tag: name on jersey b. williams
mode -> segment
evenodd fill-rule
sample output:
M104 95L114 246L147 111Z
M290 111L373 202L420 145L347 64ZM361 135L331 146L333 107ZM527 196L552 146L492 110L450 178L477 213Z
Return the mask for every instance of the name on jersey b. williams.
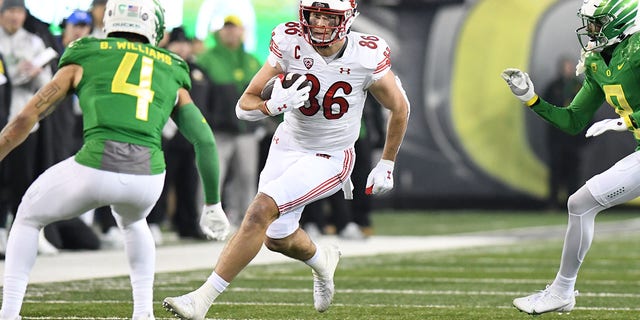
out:
M111 46L109 41L100 41L100 49L105 50L110 50L114 49L119 50L135 51L141 53L154 59L165 63L168 65L172 65L172 60L171 56L167 54L154 49L154 48L144 44L140 43L125 41L119 41L115 42L116 46L115 48Z

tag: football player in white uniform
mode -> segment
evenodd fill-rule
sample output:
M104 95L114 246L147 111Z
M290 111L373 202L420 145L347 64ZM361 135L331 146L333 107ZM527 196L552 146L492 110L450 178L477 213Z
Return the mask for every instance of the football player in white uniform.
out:
M350 176L355 160L353 145L358 138L365 99L369 91L390 112L386 140L381 159L368 177L366 192L370 194L384 193L392 188L394 162L406 130L409 113L409 102L399 80L391 70L390 50L383 38L373 35L349 32L350 27L357 15L355 0L300 0L300 21L283 23L273 30L268 61L256 75L238 102L236 113L241 120L256 120L284 113L284 118L274 135L266 164L260 176L258 194L248 209L239 230L229 241L224 249L212 274L200 288L183 296L165 298L164 307L183 319L203 319L214 300L256 255L264 242L267 248L304 262L312 268L314 283L314 308L323 313L331 304L334 292L333 276L341 253L336 246L316 246L298 224L305 205L344 189L346 195L351 192ZM305 74L290 86L284 89L280 81L276 81L270 98L266 101L260 98L261 91L270 78L286 72ZM307 79L313 86L298 87Z

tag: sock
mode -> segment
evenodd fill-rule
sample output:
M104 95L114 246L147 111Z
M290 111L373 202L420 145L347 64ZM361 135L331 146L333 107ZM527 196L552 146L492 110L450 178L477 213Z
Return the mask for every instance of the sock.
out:
M325 265L325 261L322 261L324 260L319 258L322 257L323 253L320 246L316 245L316 251L314 255L309 259L303 262L308 265L314 270L318 271L323 269Z
M2 306L0 314L3 318L13 318L18 317L23 301L27 286L30 271L35 263L37 253L39 229L22 222L22 220L16 220L13 225L9 235L6 254Z
M550 287L552 291L561 297L566 298L572 296L574 292L575 284L577 277L569 278L564 277L558 273L555 279Z
M229 283L223 279L214 271L203 285L194 291L200 297L209 305L213 304L214 300L228 287Z
M214 270L207 280L208 283L211 284L218 293L221 293L225 291L229 284L229 282L228 282L222 278L221 278Z
M595 227L595 217L604 207L599 204L591 194L587 187L583 186L569 198L568 205L568 224L561 259L560 267L555 280L551 286L553 292L564 298L570 297L573 293L575 284L580 267L592 243Z
M145 220L143 219L124 227L125 249L130 269L130 279L132 287L133 305L133 316L153 315L153 287L155 267L155 244L151 233Z

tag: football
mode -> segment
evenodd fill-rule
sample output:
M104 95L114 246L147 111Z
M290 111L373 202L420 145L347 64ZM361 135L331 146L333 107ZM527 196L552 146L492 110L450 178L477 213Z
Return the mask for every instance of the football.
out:
M279 74L275 76L268 80L263 89L260 96L263 100L267 100L271 98L272 93L274 84L277 78L282 83L282 87L286 89L290 87L298 78L305 75L297 73L289 72L284 74ZM311 82L309 80L305 80L297 89L301 89L307 86L311 86Z

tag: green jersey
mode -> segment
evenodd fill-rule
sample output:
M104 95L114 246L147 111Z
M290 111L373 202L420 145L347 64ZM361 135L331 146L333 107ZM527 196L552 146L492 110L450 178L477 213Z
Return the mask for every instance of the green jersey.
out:
M76 89L83 115L84 145L74 158L78 163L99 169L117 172L137 174L161 174L165 168L164 156L161 147L161 136L162 130L174 108L179 88L190 89L191 84L187 64L178 56L163 49L146 44L115 38L100 39L92 38L83 38L69 45L61 58L59 66L74 64L83 67L83 76Z
M635 150L640 150L640 130L636 124L640 124L640 33L636 33L619 43L613 50L609 64L604 60L601 53L591 52L585 58L585 79L581 89L567 108L559 108L541 99L532 108L536 113L555 126L564 131L573 134L581 132L590 122L597 109L606 101L625 121L630 130L632 130L638 144Z

